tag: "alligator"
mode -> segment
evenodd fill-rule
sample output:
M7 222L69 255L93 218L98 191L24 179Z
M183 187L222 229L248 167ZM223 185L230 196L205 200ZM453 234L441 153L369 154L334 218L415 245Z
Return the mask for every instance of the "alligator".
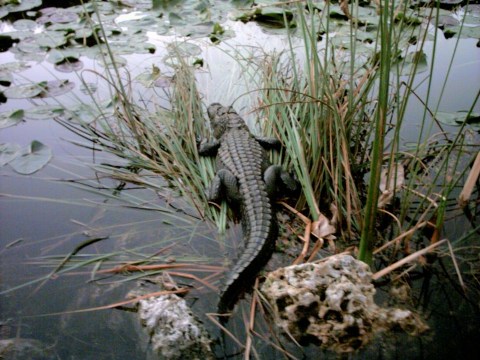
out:
M228 202L230 207L238 211L241 219L244 242L244 250L225 277L218 305L218 313L225 313L232 309L247 286L251 284L259 270L267 263L273 252L277 235L277 227L273 205L273 201L277 193L282 189L289 191L295 191L297 183L281 166L271 165L268 159L266 150L279 147L280 143L278 139L254 136L249 130L245 122L235 111L232 107L225 107L218 103L212 103L207 110L213 132L214 140L209 142L202 142L199 146L199 154L203 156L216 156L217 166L217 172L213 180L207 195L209 201L217 203L224 199Z

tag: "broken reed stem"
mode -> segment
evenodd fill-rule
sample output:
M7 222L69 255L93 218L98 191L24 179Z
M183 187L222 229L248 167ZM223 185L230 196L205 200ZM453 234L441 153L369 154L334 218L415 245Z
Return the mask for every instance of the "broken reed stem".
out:
M193 280L207 287L213 291L216 292L218 291L218 288L215 286L209 283L203 279L196 276L192 274L177 272L168 272L168 274L174 276L181 277Z
M310 242L310 235L312 226L312 222L310 220L306 225L303 241L304 241L304 245L302 249L301 254L294 260L293 265L296 265L302 262L305 258L307 254Z
M469 201L475 185L480 175L480 152L478 152L476 158L472 167L462 190L459 196L459 205L462 209L467 205Z
M246 348L245 347L233 334L232 332L231 332L216 319L215 316L224 316L224 314L208 313L206 315L208 319L214 323L216 325L228 336L242 349Z
M461 273L456 260L453 249L450 242L448 240L447 242L454 267L458 278L460 283L463 290L466 290L466 286L461 275ZM478 160L478 155L477 158Z
M374 250L373 254L376 254L384 250L384 249L397 242L408 236L413 234L414 232L428 224L428 221L424 221L420 223L419 223L410 229L408 231L404 232L392 240L389 241L380 247L375 250Z
M125 272L139 272L157 270L182 269L193 271L212 271L214 272L223 270L223 268L218 266L204 265L199 264L194 266L191 264L184 264L168 264L146 265L130 265L130 264L118 266L114 268L109 269L99 270L95 273L100 274L106 274L113 273L115 274ZM74 274L73 272L69 274Z
M447 242L447 238L442 240L416 252L404 258L385 268L379 271L372 275L372 280L376 280L386 275L392 271L408 263L429 252L433 249L446 242Z
M314 258L318 252L323 246L324 245L324 241L323 238L321 238L316 241L316 242L308 259L307 258L307 262L309 262L313 261Z
M24 316L29 318L36 317L42 317L62 315L68 314L81 313L96 311L111 309L115 308L129 304L135 303L141 300L153 297L164 296L162 295L181 294L188 293L190 289L182 288L177 290L165 290L151 293L143 295L127 300L122 301L107 305L96 307L69 311L52 313Z
M278 350L278 351L282 352L285 357L295 360L300 360L300 359L291 354L281 347L267 338L263 335L254 330L253 329L253 334L264 341L266 343L272 346ZM293 338L293 342L300 348L303 347L294 339ZM279 339L272 332L272 334L277 340L280 343Z
M252 334L254 327L255 321L255 317L257 298L256 294L258 290L259 280L258 276L255 280L254 288L251 299L249 317L247 326L245 326L246 332L246 338L244 358L246 360L250 360L250 355L252 348Z
M303 261L307 254L310 242L310 236L312 229L312 221L307 217L302 214L297 210L284 202L278 202L283 206L290 211L300 218L306 225L303 239L304 243L301 254L294 260L293 265L297 265ZM324 242L322 238L320 238L316 243L311 255L308 260L309 262L313 257L323 245Z

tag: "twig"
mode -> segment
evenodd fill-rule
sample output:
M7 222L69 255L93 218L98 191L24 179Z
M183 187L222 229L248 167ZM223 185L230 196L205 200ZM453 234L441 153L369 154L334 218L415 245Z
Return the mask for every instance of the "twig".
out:
M428 224L427 220L417 224L413 227L407 231L404 232L395 238L389 241L380 247L375 250L374 250L373 254L376 254L382 251L386 248L395 243L412 234L417 230L422 227L423 227Z
M89 239L83 242L76 246L72 252L68 254L56 268L52 270L48 276L32 291L31 295L36 293L40 288L44 286L47 281L53 278L55 274L59 272L71 258L81 250L86 247L99 241L101 241L106 239L109 237L97 237L99 238L95 238Z
M120 273L127 271L132 272L141 272L146 271L157 270L180 269L178 268L187 269L193 271L219 271L223 269L217 266L203 265L195 265L199 267L193 267L192 264L181 263L179 264L167 264L145 265L133 265L127 264L115 267L115 268L100 270L96 272L102 274L115 273L113 274Z
M204 279L199 278L196 276L192 274L177 272L168 272L169 275L181 277L191 279L196 281L202 284L215 292L218 291L218 288L204 280Z
M293 265L296 265L302 262L304 262L303 261L307 254L310 242L310 235L312 226L312 222L310 220L306 225L303 241L304 241L304 245L301 252L299 256L294 260Z
M459 196L459 204L462 209L467 205L472 193L475 184L480 175L480 152L478 152L476 158L465 183L463 188Z
M300 218L305 224L307 224L312 221L300 212L286 203L282 201L281 201L277 203L283 206Z
M466 290L466 286L461 275L461 273L456 260L453 249L450 242L448 240L447 242L449 249L449 251L451 255L452 261L455 269L461 286L463 290Z
M177 290L165 290L151 293L133 298L128 300L122 301L107 305L91 308L60 312L26 316L24 317L41 317L62 315L66 314L81 313L104 310L115 308L128 304L135 303L141 300L153 297L156 297L164 295L175 294L188 293L189 289L182 288Z
M287 357L295 360L300 359L291 354L286 350L281 347L275 343L266 338L265 336L255 331L253 331L254 336L255 335L278 350L284 354ZM295 339L291 339L299 346L297 347L301 348L301 345L298 344Z
M248 322L247 326L245 326L246 332L246 338L244 358L246 360L250 360L250 355L252 348L252 332L254 329L255 321L255 317L257 298L255 294L258 290L259 279L258 276L255 280L255 282L251 299L250 306L250 310Z
M316 241L316 242L308 259L307 258L307 262L311 262L314 258L319 250L323 247L324 243L324 240L321 238Z
M215 316L224 316L223 314L209 313L206 314L206 315L210 321L211 321L216 325L226 334L242 349L246 348L245 347L232 333L215 318Z
M300 218L304 222L306 226L303 239L304 243L301 253L293 262L294 265L302 263L307 254L310 242L310 235L312 231L312 221L297 210L284 202L278 202L283 206ZM314 249L313 249L308 261L310 261L316 253L323 245L323 239L319 238L315 245Z
M386 275L392 271L404 265L429 252L436 247L446 242L448 240L444 239L416 252L404 258L385 268L379 271L372 275L372 280L376 280Z

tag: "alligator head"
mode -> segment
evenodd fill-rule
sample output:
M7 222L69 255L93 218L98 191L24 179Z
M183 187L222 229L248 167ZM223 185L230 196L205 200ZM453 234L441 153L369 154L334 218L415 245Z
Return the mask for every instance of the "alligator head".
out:
M216 139L220 139L228 130L235 129L239 129L248 130L248 128L244 121L236 112L231 106L223 106L218 103L213 103L208 106L207 112L210 120L213 131L213 134Z

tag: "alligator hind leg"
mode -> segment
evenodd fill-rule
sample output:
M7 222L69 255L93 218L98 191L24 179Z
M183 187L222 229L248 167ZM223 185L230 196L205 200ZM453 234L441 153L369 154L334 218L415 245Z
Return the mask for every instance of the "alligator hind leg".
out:
M266 184L268 194L271 198L275 198L279 193L294 193L298 188L298 182L286 171L282 167L278 165L270 165L264 173L264 180Z
M215 176L212 182L208 195L208 201L219 202L223 199L227 199L230 201L236 202L240 199L240 195L237 178L229 171L225 169L220 169Z

